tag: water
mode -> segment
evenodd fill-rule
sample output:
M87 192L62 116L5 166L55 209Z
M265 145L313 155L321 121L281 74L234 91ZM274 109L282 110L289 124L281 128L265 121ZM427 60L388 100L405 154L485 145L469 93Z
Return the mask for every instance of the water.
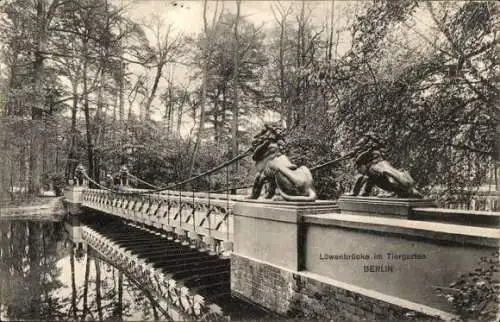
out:
M147 290L143 289L121 271L103 259L90 247L77 246L70 240L62 222L48 222L17 220L2 220L0 224L0 321L33 319L40 320L79 320L83 321L122 320L140 321L155 320L171 320L170 316L165 316ZM244 319L270 317L267 313L247 303L235 299L235 308L231 314L233 319Z

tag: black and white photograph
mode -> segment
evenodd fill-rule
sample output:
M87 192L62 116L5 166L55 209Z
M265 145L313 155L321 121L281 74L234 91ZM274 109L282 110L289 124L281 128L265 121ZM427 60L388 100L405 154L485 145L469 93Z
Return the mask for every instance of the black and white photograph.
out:
M409 321L500 322L500 1L362 0L179 0L0 0L0 321Z

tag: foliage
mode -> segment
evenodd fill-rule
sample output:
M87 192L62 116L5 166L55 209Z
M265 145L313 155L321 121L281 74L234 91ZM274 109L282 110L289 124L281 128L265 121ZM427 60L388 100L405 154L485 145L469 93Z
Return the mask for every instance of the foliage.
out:
M336 61L322 63L307 73L312 82L330 94L333 128L337 128L341 138L338 143L345 144L344 149L349 149L362 133L370 130L376 132L390 142L389 151L390 159L396 166L408 169L422 188L428 191L434 185L445 184L450 191L467 190L484 182L487 168L497 159L496 138L496 125L498 121L492 102L498 98L498 91L491 88L496 75L482 64L496 69L497 62L492 61L495 42L493 25L498 18L498 7L492 8L487 2L471 2L463 5L454 11L440 7L441 16L437 16L436 4L426 3L429 14L434 15L436 24L442 35L425 54L398 49L394 53L385 48L397 49L386 42L389 28L409 19L415 2L379 2L361 17L354 30L363 36L354 36L352 50ZM404 63L399 66L390 65L384 55L390 55L398 60L404 59ZM471 47L464 44L476 44Z
M211 54L207 57L203 50L203 46L207 41L207 35L200 35L197 44L199 52L194 56L194 65L201 69L203 63L208 63L208 81L207 96L211 104L207 108L207 121L211 126L215 143L223 142L230 137L231 129L231 121L233 117L234 95L236 89L239 94L239 115L252 115L258 113L258 103L263 97L263 89L260 81L263 76L263 70L267 63L264 53L263 40L265 35L262 31L244 18L240 18L239 26L241 30L238 35L238 41L245 45L238 52L238 81L236 85L233 76L235 72L234 55L235 39L233 29L236 17L229 13L222 16L219 22L208 31L210 35ZM237 137L241 137L246 128L242 127ZM199 78L200 72L193 74L193 78Z
M272 3L274 19L271 25L258 26L242 12L235 15L218 0L213 18L203 13L204 28L201 34L191 37L176 33L165 17L157 15L147 23L130 18L126 6L103 0L68 1L50 0L16 0L0 3L0 57L4 72L0 81L3 150L1 180L2 187L25 187L34 194L43 173L63 173L70 179L78 161L84 163L90 176L99 181L107 174L115 174L123 163L128 163L134 175L157 186L181 181L226 161L245 149L263 121L279 119L287 127L290 158L296 163L311 167L339 157L350 150L361 134L372 130L389 142L388 157L395 167L408 170L423 191L428 193L438 186L441 197L460 194L470 198L472 190L487 181L491 168L498 173L498 80L500 68L497 57L499 5L491 2L453 2L389 1L359 2L349 7L336 1L329 10L330 22L321 26L312 4L306 1L290 4ZM313 172L320 198L335 198L349 189L353 168L348 160ZM229 169L230 185L246 185L252 181L252 160L244 160ZM208 178L201 178L185 189L221 189L227 186L226 173L224 169ZM132 156L125 153L125 146L134 146ZM173 69L184 70L174 75Z
M497 252L487 257L482 257L477 267L474 271L467 274L461 275L459 279L451 284L447 287L438 287L436 290L440 296L444 296L453 306L461 318L465 320L490 321L498 321L499 315L499 299L500 283L499 276L500 268L499 253Z

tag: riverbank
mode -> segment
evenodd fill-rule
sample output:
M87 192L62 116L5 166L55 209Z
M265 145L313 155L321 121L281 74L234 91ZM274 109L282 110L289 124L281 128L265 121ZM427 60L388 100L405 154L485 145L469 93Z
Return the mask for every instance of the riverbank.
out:
M21 202L13 202L0 206L0 220L10 220L14 219L33 220L43 220L58 221L65 215L66 211L63 202L63 197L41 197Z

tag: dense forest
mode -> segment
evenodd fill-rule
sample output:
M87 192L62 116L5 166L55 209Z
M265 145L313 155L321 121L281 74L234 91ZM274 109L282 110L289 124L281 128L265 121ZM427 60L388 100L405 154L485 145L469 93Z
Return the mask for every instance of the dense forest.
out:
M362 133L373 131L389 142L387 156L395 166L408 170L426 194L438 186L441 197L472 190L486 183L498 186L499 78L499 3L492 1L323 1L320 18L314 1L263 1L273 18L260 26L245 13L245 1L165 2L174 14L195 5L201 6L200 33L186 34L178 31L172 22L158 13L142 20L132 17L133 2L105 0L8 0L0 2L0 145L0 179L2 200L10 198L17 189L33 195L52 183L69 181L78 163L84 164L90 177L99 182L126 163L135 176L156 185L180 181L219 165L245 150L264 121L278 121L286 128L289 156L295 163L311 167L336 158L351 149ZM251 159L243 159L230 168L193 183L184 189L211 190L248 185L253 180ZM354 168L351 162L342 162L313 173L320 198L333 198L350 188Z

